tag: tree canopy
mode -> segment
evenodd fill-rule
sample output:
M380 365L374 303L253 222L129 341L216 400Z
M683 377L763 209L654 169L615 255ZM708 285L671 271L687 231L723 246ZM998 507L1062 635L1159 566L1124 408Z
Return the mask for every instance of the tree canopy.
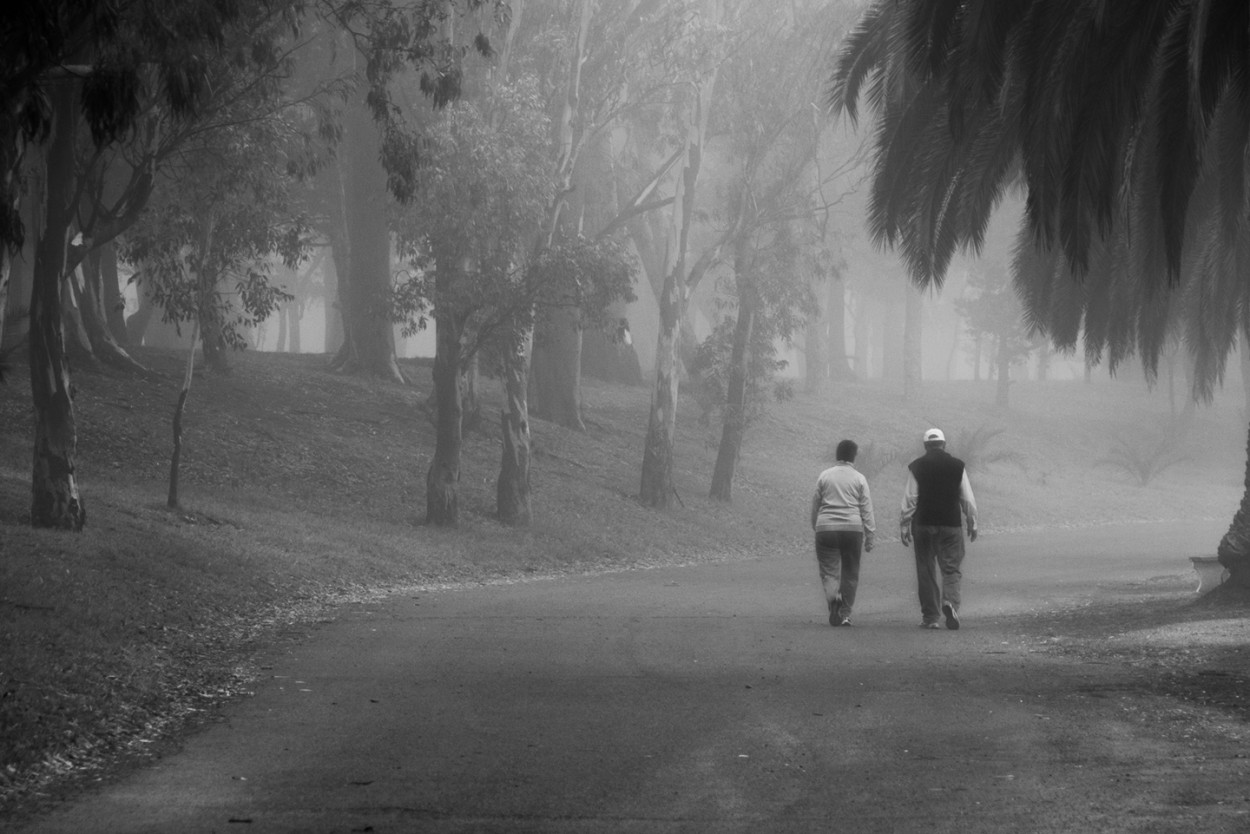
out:
M980 249L990 216L1008 187L1025 192L1026 208L1015 278L1032 324L1070 348L1080 336L1092 357L1108 352L1112 364L1138 351L1152 373L1168 334L1180 327L1197 359L1195 394L1208 396L1239 333L1250 321L1250 301L1245 280L1247 220L1246 154L1250 131L1250 6L1236 0L1093 0L1002 2L991 0L894 0L873 3L841 52L831 94L833 105L855 118L861 94L877 114L875 171L869 222L879 242L900 247L918 284L941 284L952 254L960 247Z

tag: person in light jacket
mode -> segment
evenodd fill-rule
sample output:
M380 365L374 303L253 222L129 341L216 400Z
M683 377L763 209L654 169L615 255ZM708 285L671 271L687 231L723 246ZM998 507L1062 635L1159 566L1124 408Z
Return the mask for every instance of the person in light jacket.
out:
M875 527L871 496L867 479L853 466L859 448L854 441L845 438L836 446L836 464L820 473L811 507L811 523L815 538L815 551L831 626L849 626L858 584L862 553L873 550Z

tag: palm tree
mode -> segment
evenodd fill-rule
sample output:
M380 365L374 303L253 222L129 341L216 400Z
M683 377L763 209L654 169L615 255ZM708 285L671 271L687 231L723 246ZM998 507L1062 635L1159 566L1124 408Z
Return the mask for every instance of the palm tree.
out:
M1020 188L1027 197L1013 277L1031 325L1065 348L1082 338L1091 357L1107 356L1112 365L1137 352L1152 375L1168 339L1180 333L1195 355L1194 397L1209 399L1240 333L1250 334L1250 218L1247 207L1247 153L1250 140L1250 4L1240 0L877 0L848 39L835 70L831 104L855 119L861 92L878 117L875 166L869 224L879 242L900 248L918 285L940 286L952 255L959 248L980 250L990 215L1007 189ZM1234 581L1250 587L1250 442L1244 498L1217 552Z

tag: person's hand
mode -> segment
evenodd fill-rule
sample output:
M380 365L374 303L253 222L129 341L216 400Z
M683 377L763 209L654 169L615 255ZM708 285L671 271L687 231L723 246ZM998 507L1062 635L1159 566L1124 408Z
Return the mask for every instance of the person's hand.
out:
M977 527L972 524L967 524L967 531L968 537L970 542L974 542L977 540L978 532Z
M900 537L901 543L905 546L910 546L912 541L912 534L910 525L900 525Z
M875 539L873 535L870 534L865 536L864 545L864 552L870 552L873 550L875 543Z

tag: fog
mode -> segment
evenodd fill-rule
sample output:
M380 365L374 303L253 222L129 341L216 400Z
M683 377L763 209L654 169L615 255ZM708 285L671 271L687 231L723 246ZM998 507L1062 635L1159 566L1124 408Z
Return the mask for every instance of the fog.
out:
M996 408L1011 409L1013 384L1103 382L1148 387L1174 414L1187 409L1199 375L1180 335L1166 339L1153 377L1133 352L1087 351L1079 327L1056 346L1043 322L1028 320L1015 290L1014 268L1024 203L1023 188L1006 188L979 246L962 248L936 274L919 281L891 236L881 231L876 115L831 107L834 59L866 3L572 3L526 0L499 17L486 8L455 14L423 34L438 48L379 64L394 32L366 19L358 32L321 8L296 32L265 22L224 32L230 44L254 50L206 69L214 81L190 117L148 90L150 109L93 156L85 137L77 152L94 216L124 216L127 222L96 238L86 226L76 233L116 266L116 282L91 258L76 266L69 337L75 349L107 363L132 362L120 345L187 350L198 325L216 362L229 363L225 347L331 356L335 366L405 382L396 360L434 358L440 327L456 326L457 364L497 380L511 339L528 345L529 406L535 413L577 427L580 379L655 386L672 369L691 390L737 362L760 400L775 377L815 394L848 383L875 383L910 400L949 383L984 383ZM3 349L20 342L36 267L34 234L14 262ZM1233 350L1212 396L1244 403L1244 358ZM26 225L37 229L38 200L20 201ZM667 303L682 313L673 334L659 312ZM57 166L27 160L31 183ZM627 261L628 280L612 284L613 264ZM188 120L199 128L191 139L177 131Z

